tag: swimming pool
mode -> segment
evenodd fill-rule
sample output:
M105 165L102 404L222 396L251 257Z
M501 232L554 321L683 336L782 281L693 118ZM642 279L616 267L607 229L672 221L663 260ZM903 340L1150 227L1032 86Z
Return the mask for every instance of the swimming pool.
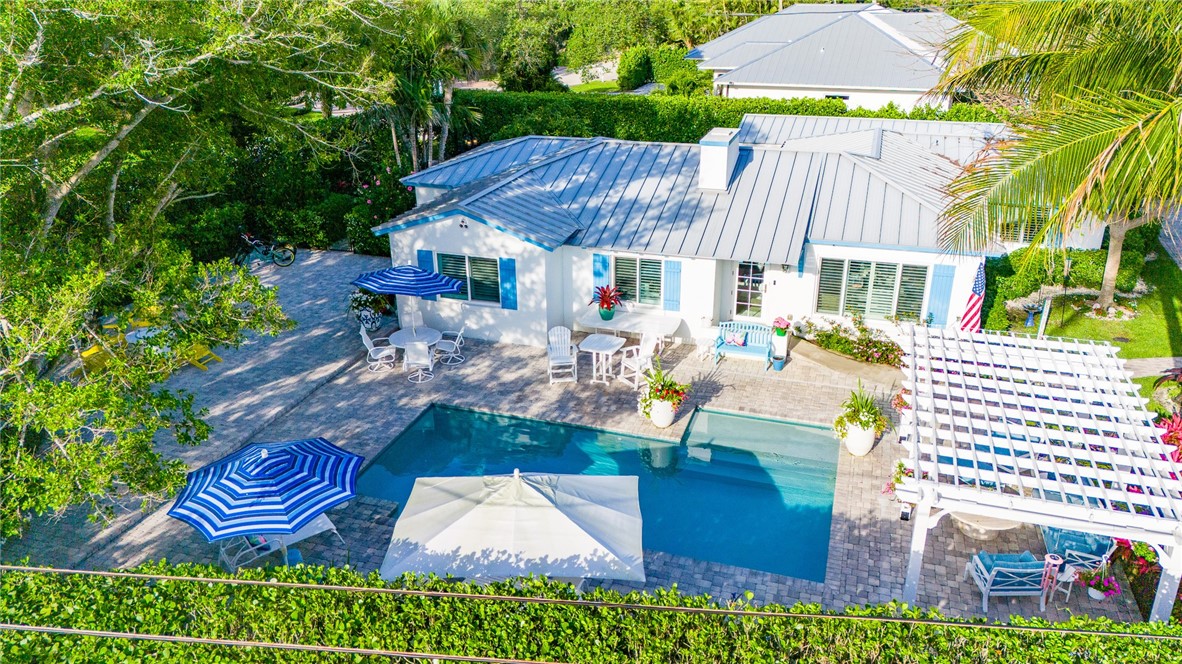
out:
M427 476L465 476L535 472L638 476L645 548L683 556L822 582L825 576L839 446L829 429L709 411L697 411L681 443L628 436L575 426L435 405L429 408L372 461L358 479L358 494L405 503L416 478Z

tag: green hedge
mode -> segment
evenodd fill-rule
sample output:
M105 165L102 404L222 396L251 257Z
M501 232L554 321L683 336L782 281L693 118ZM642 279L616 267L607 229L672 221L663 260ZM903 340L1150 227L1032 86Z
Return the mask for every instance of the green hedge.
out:
M985 630L959 625L760 616L762 611L820 612L816 605L752 607L740 601L731 606L748 611L742 616L353 592L17 572L5 572L0 579L0 622L142 633L343 646L462 655L577 662L792 662L796 661L917 662L1106 662L1181 661L1182 651L1177 641L1042 632ZM181 662L238 661L357 661L346 657L255 649L170 644L0 631L0 661L128 661ZM531 580L476 586L426 579L396 584L417 589L574 599L570 585ZM349 569L302 567L242 570L241 578L370 587L388 586L373 575L363 578ZM719 604L708 596L685 596L673 591L627 595L597 590L583 597L594 600L685 607L713 607ZM1157 624L1117 624L1104 620L1075 618L1055 626L1073 629L1182 636L1182 628ZM226 577L215 567L158 563L144 566L137 571L175 576ZM942 619L936 611L909 610L890 604L849 610L848 615ZM1012 625L1049 626L1044 620L1012 618Z
M1107 239L1103 248L1095 250L1069 250L1065 253L1034 247L1023 248L1001 257L988 259L986 263L987 290L983 303L986 314L984 328L996 330L1009 330L1011 322L1004 303L1031 294L1044 285L1061 285L1065 257L1070 257L1072 262L1069 280L1070 286L1097 289L1101 287L1107 255ZM1126 236L1116 283L1117 291L1131 291L1136 285L1145 264L1145 255L1156 248L1156 238L1160 231L1160 224L1149 224L1130 231Z
M472 139L479 143L532 134L547 135L600 136L633 140L695 143L711 129L717 127L738 127L743 115L751 113L837 116L851 114L841 100L804 98L785 100L761 99L735 99L712 96L594 95L555 93L515 93L456 90L455 101L481 114L481 123L465 132L454 132L453 154L463 151L467 140ZM954 105L950 110L941 112L921 107L910 115L927 119L970 120L996 120L994 116L978 105ZM889 108L874 112L859 110L858 115L896 118L909 117L895 109Z
M653 75L653 80L659 83L667 84L675 75L688 72L694 74L700 73L696 63L685 59L687 48L667 44L649 48L648 53ZM700 72L709 77L710 72Z
M620 90L631 91L653 80L653 70L647 47L638 46L627 49L621 54L617 69L617 79Z

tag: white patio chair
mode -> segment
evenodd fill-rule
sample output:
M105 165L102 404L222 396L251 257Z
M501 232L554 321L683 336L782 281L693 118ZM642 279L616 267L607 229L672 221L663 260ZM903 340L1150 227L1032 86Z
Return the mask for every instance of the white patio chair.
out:
M621 363L620 373L618 378L638 390L643 382L644 372L653 367L653 359L656 354L659 339L649 334L643 334L638 344L624 348Z
M434 379L435 356L430 346L423 342L412 342L407 344L404 359L404 367L409 373L408 380L413 383L422 383Z
M299 530L290 535L249 535L230 538L219 542L219 564L231 572L273 552L279 551L323 532L331 531L344 546L345 543L333 523L326 514L321 514ZM293 562L299 552L289 551L285 564Z
M577 349L571 342L571 330L565 327L557 326L549 330L547 350L549 379L551 384L562 382L577 382Z
M393 369L396 363L398 349L389 345L388 338L371 338L365 328L360 326L360 335L368 352L367 357L369 371L376 371Z
M466 358L460 351L464 345L463 333L467 326L462 326L459 331L444 331L442 334L442 339L436 343L435 349L441 363L451 366L463 363Z

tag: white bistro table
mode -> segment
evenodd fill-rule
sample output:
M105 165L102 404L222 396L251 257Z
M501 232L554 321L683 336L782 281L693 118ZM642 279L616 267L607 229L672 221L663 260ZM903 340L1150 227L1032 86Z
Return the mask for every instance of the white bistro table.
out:
M421 342L425 343L429 346L433 346L442 339L442 332L428 327L419 327L417 328L404 328L390 335L388 343L392 346L405 349L407 344L413 342Z
M584 328L598 332L645 334L651 334L657 337L660 348L663 352L666 339L672 337L682 325L683 319L679 317L653 313L642 313L617 310L611 320L602 320L597 306L589 306L577 317L576 322Z
M593 364L593 376L591 382L607 384L613 375L612 368L612 357L624 344L626 340L622 337L602 334L590 334L579 345L579 351L591 353Z

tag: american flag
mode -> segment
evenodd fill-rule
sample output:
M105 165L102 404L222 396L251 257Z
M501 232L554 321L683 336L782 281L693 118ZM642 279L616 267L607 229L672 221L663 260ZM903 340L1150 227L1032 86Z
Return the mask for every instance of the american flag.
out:
M965 311L961 319L961 330L976 332L981 331L981 315L986 282L984 260L979 265L971 292L967 300Z

